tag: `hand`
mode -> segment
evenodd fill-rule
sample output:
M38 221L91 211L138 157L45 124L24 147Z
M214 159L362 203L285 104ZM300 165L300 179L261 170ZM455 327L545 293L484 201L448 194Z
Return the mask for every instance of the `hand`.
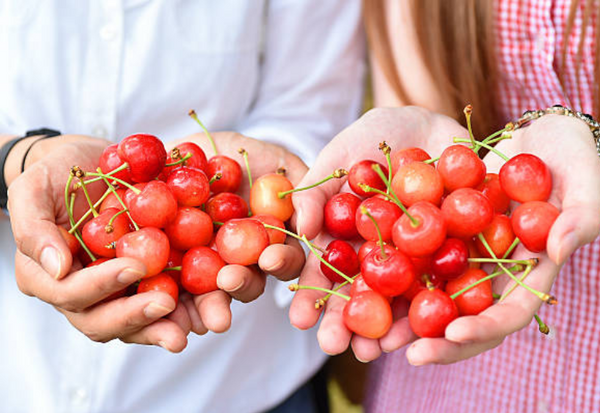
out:
M230 306L231 298L244 302L253 301L263 293L266 281L266 274L270 274L283 281L288 281L298 276L304 264L305 255L297 241L288 237L285 244L277 244L267 247L260 256L258 266L246 267L239 265L227 265L219 272L217 283L220 289L200 296L186 296L183 300L192 323L192 330L198 334L204 334L209 331L220 333L229 330L232 316ZM233 132L218 132L211 134L216 142L219 153L231 157L240 163L244 172L241 186L238 192L244 199L248 200L250 191L247 173L245 170L243 157L238 153L238 149L244 148L248 153L252 178L255 179L265 174L274 172L280 167L285 167L287 171L286 175L294 185L298 184L308 169L301 160L281 147L243 136ZM202 147L209 159L214 153L205 134L195 134L169 144L170 148L182 142L191 141Z
M467 131L452 119L413 106L395 109L376 109L369 112L333 139L321 153L314 165L299 185L303 186L314 183L340 167L350 168L355 162L366 159L375 160L385 165L385 158L378 148L378 143L385 140L391 147L393 151L408 147L421 147L432 156L438 156L447 146L451 145L453 136L467 137ZM405 344L405 332L408 327L407 319L401 317L406 314L407 304L404 299L398 299L394 304L394 312L397 320L388 334L380 340L372 340L353 335L345 326L342 319L342 309L346 301L337 297L331 297L326 306L318 334L318 338L321 348L328 354L338 354L343 352L351 342L356 356L359 360L367 361L377 358L383 351L392 351ZM295 223L298 234L304 234L320 246L326 246L332 238L322 230L323 210L327 200L342 189L344 183L339 180L332 180L312 190L296 193L293 199L296 211ZM315 300L323 293L307 290L296 291L290 312L290 318L293 325L301 329L308 329L315 325L321 314L314 309ZM314 256L309 258L300 278L300 284L331 288L333 284L319 271L319 262Z

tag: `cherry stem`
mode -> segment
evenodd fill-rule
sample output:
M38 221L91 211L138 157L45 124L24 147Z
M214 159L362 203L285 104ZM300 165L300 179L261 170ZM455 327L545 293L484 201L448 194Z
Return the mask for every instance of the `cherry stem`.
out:
M222 178L222 174L221 172L217 172L209 181L209 185L210 185L219 180Z
M103 173L98 173L88 172L88 175L93 176L99 177L102 181L102 178L109 178L113 181L122 185L129 189L130 189L137 195L141 194L141 190L135 187L129 183L121 179L107 175Z
M464 108L463 112L465 116L469 135L471 144L471 147L476 153L477 151L476 141L472 131L471 119L472 111L473 108L471 104L469 104Z
M545 324L541 318L536 314L534 314L534 317L538 325L539 329L540 332L546 335L548 335L550 331L549 327Z
M349 301L350 297L348 296L332 290L320 287L304 285L295 284L291 284L289 287L290 291L296 291L304 289L307 290L313 290L326 292L330 294L335 295Z
M452 299L456 299L459 296L471 289L484 282L494 278L500 275L505 274L505 271L498 271L484 277L455 293L450 296ZM522 264L518 264L506 270L510 272L519 272L524 270L525 266Z
M165 167L169 167L178 165L182 164L193 156L193 154L189 152L188 151L185 156L172 163L169 163L165 164Z
M485 138L482 142L483 143L489 145L496 143L503 140L510 139L512 138L512 135L509 133L507 128L505 128L492 134ZM477 146L479 147L474 151L478 154L480 149L481 149L481 146ZM496 136L501 135L498 137Z
M427 164L431 164L437 162L440 158L440 156L437 157L433 158L432 158L422 161L423 163Z
M391 149L389 145L388 145L386 141L382 141L379 145L379 150L381 150L384 154L386 158L388 169L388 181L391 182L392 180L392 163L390 153L391 153ZM389 193L389 187L388 186L385 193Z
M76 231L73 234L79 242L82 247L86 252L90 258L92 262L95 262L97 259L94 255L89 249L83 240L80 234ZM74 201L75 201L76 193L71 193L70 200L70 202L68 208L70 212L70 217L74 216L73 215Z
M507 156L493 147L485 143L481 142L476 142L476 145L483 147L494 153L500 157L505 161L508 161L509 159ZM452 140L456 143L467 143L471 141L463 138L455 138Z
M213 224L219 226L221 226L225 224L222 222L217 221L213 221Z
M510 289L499 298L499 301L503 301L508 295L514 291L518 284L514 283L510 288ZM525 271L519 279L520 282L524 282L524 281L527 277L531 271L532 268L533 270L534 265L532 265L529 269Z
M239 148L238 151L242 156L244 160L248 176L250 190L252 187L253 183L252 179L250 166L248 156L248 152L243 148Z
M107 173L105 174L110 177L115 174L129 167L129 163L127 163L122 164L122 165ZM97 177L92 179L86 180L86 184L89 184L103 180L102 179L102 177Z
M410 220L413 227L415 228L421 225L421 223L409 213L407 209L399 199L391 186L390 182L385 175L378 164L372 164L372 168L380 177L392 195L396 202L395 203L399 206L402 211Z
M500 258L502 259L488 258L468 258L468 262L479 263L514 263L526 265L530 265L532 262L532 260L536 263L537 263L537 259L535 257L534 259L526 260L508 259Z
M482 142L487 143L489 143L496 137L503 134L503 133L507 131L507 129L506 127L502 129L491 134L482 140Z
M72 235L78 228L89 216L92 212L93 211L90 208L74 225L72 225L68 232ZM111 192L109 189L107 189L103 195L100 198L94 205L97 209Z
M198 123L203 130L204 132L207 136L209 140L213 150L215 153L215 155L218 155L218 153L216 145L210 133L207 129L199 119L195 111L193 109L189 111L188 115Z
M367 216L372 222L375 227L378 237L378 243L381 250L381 255L384 261L388 258L388 257L385 251L384 244L384 243L379 226L377 222L374 217L370 214L367 208L363 205L361 205L360 208L361 213Z
M398 203L394 197L388 193L385 192L376 188L374 188L366 184L362 183L358 184L358 186L365 192L370 193L368 192L373 192L381 195L391 202L396 203L394 204L398 205L401 209L403 205Z
M140 227L139 226L132 217L130 213L128 208L121 197L118 194L116 190L112 184L104 177L102 177L105 183L108 187L108 188L114 195L121 205L126 212L128 216L136 231L139 231ZM101 173L101 169L97 168L97 172Z
M123 209L114 214L110 219L108 223L105 227L106 232L109 233L113 231L113 225L114 221L118 216L124 214L122 213L127 213L129 212L128 209ZM110 232L109 230L110 228Z
M318 254L312 246L312 244L307 240L306 235L302 235L301 240L309 249L322 263L328 267L333 271L351 284L355 281L354 280L339 270L331 264L325 260L322 256Z
M87 189L87 185L84 179L87 174L77 166L71 167L71 174L79 179L79 183L90 208L94 217L96 217L99 215L95 208L93 203L90 197Z
M280 227L264 223L261 224L263 224L265 228L267 228L279 231L285 234L303 242L304 242L303 238L295 233L292 232L281 228ZM309 241L308 241L312 246L315 250L317 250L322 253L326 253L326 250L320 247Z
M316 187L332 179L340 179L347 175L348 175L348 171L342 168L338 168L331 174L319 181L311 185L301 188L296 188L286 191L280 192L277 194L279 199L283 199L286 196L291 193L303 191L311 189Z
M496 293L492 293L492 298L495 300L499 299L501 297L500 295Z
M182 270L182 266L175 266L171 267L168 267L163 269L163 273L165 271L180 271Z
M516 282L521 286L548 304L552 305L557 303L556 298L546 293L542 293L522 282L516 276L506 269L502 263L496 263L500 268ZM488 252L493 258L497 258L495 254L481 233L477 234L479 239L485 247Z
M332 294L330 293L329 293L323 297L316 300L315 307L317 309L319 309L324 306L326 301L330 298ZM344 282L338 285L337 287L333 288L333 291L338 291L345 286L349 284L349 282L348 281L344 281ZM350 277L354 280L361 274L359 273L352 277Z

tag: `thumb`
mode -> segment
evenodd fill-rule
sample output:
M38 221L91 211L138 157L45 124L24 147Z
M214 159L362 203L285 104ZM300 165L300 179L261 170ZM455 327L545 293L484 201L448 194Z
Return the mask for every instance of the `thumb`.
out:
M549 234L547 245L548 256L558 265L562 265L575 251L578 248L593 241L600 234L600 210L591 206L581 205L566 208L562 211L553 225Z

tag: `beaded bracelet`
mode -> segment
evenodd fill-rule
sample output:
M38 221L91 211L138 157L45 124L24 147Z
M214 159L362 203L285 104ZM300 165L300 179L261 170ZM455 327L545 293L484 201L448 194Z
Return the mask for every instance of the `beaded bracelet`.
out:
M534 120L546 115L551 114L562 115L576 118L586 123L592 133L598 154L600 157L600 124L590 115L578 111L574 111L561 105L555 105L544 110L531 110L525 111L521 117L516 121L512 123L514 131Z

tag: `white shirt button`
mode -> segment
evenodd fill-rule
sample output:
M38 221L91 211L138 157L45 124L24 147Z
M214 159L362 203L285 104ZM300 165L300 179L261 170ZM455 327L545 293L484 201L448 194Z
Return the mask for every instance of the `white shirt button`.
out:
M100 36L103 40L107 41L111 41L115 39L116 38L118 33L117 30L116 26L112 24L108 24L104 26L103 26L100 31Z
M97 125L93 127L92 132L93 136L96 137L102 138L106 138L108 134L107 130L104 126L100 125Z

